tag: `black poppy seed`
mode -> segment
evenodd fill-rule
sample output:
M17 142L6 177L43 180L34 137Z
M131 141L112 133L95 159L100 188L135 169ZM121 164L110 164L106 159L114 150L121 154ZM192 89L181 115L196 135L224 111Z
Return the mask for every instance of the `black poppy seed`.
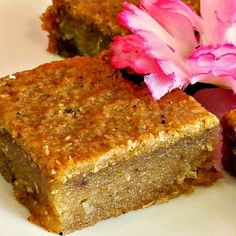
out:
M64 108L64 113L72 113L73 111L73 109L71 108L66 108L65 110Z
M166 121L165 120L161 120L162 125L163 124L166 124Z

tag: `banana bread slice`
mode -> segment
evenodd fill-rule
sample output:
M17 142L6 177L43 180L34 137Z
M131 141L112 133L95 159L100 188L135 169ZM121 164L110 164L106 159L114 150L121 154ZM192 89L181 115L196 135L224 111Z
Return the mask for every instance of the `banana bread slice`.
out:
M5 179L12 183L16 198L31 211L30 221L38 224L53 232L70 232L94 224L99 221L111 217L117 216L129 211L145 207L160 201L165 201L185 192L191 191L194 185L211 185L219 176L218 172L214 169L212 160L218 137L218 119L203 108L196 101L179 90L175 90L156 103L151 97L146 88L138 87L123 79L118 71L112 68L105 58L76 57L72 59L49 63L32 70L5 77L0 80L0 170Z
M77 55L89 55L93 56L98 54L105 49L107 49L114 35L123 35L128 32L125 28L121 27L118 23L117 17L122 8L122 4L125 0L53 0L53 5L49 7L42 17L42 26L44 30L48 31L49 35L49 43L48 50L51 52L60 54L67 57ZM184 0L188 3L193 5L195 9L199 9L199 0ZM126 1L135 4L139 3L139 0L128 0Z
M236 109L234 109L225 114L222 119L221 122L223 129L222 133L223 135L223 141L222 152L223 156L222 159L222 163L225 169L231 174L235 176L236 176Z

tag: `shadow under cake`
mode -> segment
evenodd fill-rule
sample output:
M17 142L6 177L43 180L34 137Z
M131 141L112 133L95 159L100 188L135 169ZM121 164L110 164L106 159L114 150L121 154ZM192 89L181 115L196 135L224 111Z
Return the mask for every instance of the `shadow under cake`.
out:
M125 0L53 0L53 5L49 7L42 17L42 26L49 34L49 42L48 51L55 53L60 54L66 57L78 55L89 55L93 56L97 55L102 51L108 48L113 36L118 35L124 35L128 33L126 29L118 24L118 14L122 9L122 4ZM199 10L199 0L185 0L185 2L193 5L195 9ZM140 0L128 0L127 2L138 4Z
M75 57L76 58L46 64L32 70L5 77L0 80L0 171L7 181L12 183L16 198L30 210L29 220L44 227L49 231L66 233L92 225L101 220L120 215L129 211L149 206L157 202L169 200L183 193L192 191L194 185L210 185L219 178L219 174L213 166L214 151L217 144L219 123L218 119L207 111L191 97L178 90L174 91L158 101L154 101L146 89L138 87L122 78L120 72L111 67L105 58Z

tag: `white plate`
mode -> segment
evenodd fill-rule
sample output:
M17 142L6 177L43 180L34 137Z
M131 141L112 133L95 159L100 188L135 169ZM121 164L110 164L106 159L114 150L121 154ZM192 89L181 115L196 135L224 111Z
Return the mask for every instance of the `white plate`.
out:
M236 199L236 179L227 176L210 188L198 188L194 194L180 197L164 204L154 206L124 215L117 218L104 221L92 227L71 234L71 236L132 236L130 235L141 236L145 235L152 236L236 236L236 211L234 207ZM39 17L49 4L50 0L0 0L0 77L21 70L30 69L40 64L54 60L59 59L59 57L50 54L46 51L47 43L47 38L45 33L41 31ZM12 187L0 177L0 236L46 236L51 234L27 221L28 212L24 207L17 203L12 194Z

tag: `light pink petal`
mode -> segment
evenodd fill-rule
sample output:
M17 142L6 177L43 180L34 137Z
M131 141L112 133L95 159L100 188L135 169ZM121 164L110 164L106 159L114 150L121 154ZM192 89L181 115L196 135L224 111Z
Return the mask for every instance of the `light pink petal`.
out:
M181 55L179 47L181 47L180 43L171 35L152 17L145 11L129 3L125 3L126 10L120 14L120 21L132 31L137 35L143 38L144 44L144 49L146 53L151 57L156 59L159 63L165 73L170 74L174 73L175 81L178 81L178 84L186 84L186 78L188 78L190 74L190 69L185 62L185 58ZM182 45L184 44L182 41ZM174 29L171 30L174 31ZM181 38L181 36L178 37Z
M197 31L202 31L202 21L200 17L187 5L182 1L180 0L141 0L141 3L145 8L157 21L162 21L166 19L161 19L159 15L161 11L162 12L178 14L183 16L189 19L189 20L193 26Z
M203 20L203 25L204 31L201 38L204 44L204 45L211 44L221 44L229 42L226 37L227 29L231 27L235 22L236 24L236 0L201 0L201 13Z
M210 44L212 45L202 46L197 49L193 51L192 55L190 55L190 59L192 57L196 57L196 58L202 55L209 53L213 54L217 57L220 57L222 55L235 54L236 52L236 46L232 44L214 45Z
M164 29L163 24L159 24L141 5L141 9L129 3L124 4L126 10L120 14L120 22L134 32L136 36L129 37L119 38L114 44L113 48L114 54L113 63L116 67L121 68L129 67L133 68L136 72L150 75L146 76L146 81L149 81L148 85L151 90L154 97L158 98L168 91L175 88L184 88L189 82L188 78L191 76L191 68L186 63L185 58L189 51L183 51L187 48L191 51L196 45L196 40L193 40L193 27L188 19L184 16L180 14L174 16L170 9L171 18L175 17L175 21L179 19L179 27L189 29L191 36L183 36L185 32L176 30L174 24L177 26L175 22L171 20L165 20L168 26L168 30ZM156 86L151 86L150 84L158 85L158 90L155 90ZM164 10L160 12L164 20ZM189 40L190 47L184 44ZM173 26L168 25L172 22ZM173 37L172 34L177 37L178 38ZM164 9L167 11L168 8Z
M192 74L191 83L193 84L197 82L209 83L214 84L218 86L225 87L231 89L236 93L236 47L232 45L227 44L227 45L218 46L214 46L200 47L192 53L188 60L188 64L192 67Z
M206 11L208 11L210 13L215 12L217 15L220 21L225 22L232 22L236 21L236 0L201 0L201 11L203 7L205 12ZM206 12L204 13L207 14Z
M198 82L211 84L227 89L231 89L235 94L236 92L236 81L235 77L223 75L214 76L210 73L206 73L208 74L201 74L193 76L192 80L191 78L191 83L193 84Z
M156 61L156 60L147 55L144 50L142 37L141 39L138 35L129 35L124 37L120 37L118 36L114 38L114 41L111 47L113 51L112 63L116 68L120 69L131 68L136 72L142 74L147 74L159 69L160 67Z
M152 32L155 36L159 38L159 40L167 45L174 50L174 49L178 47L178 45L175 40L175 38L166 31L155 19L146 12L135 6L129 3L124 3L125 9L125 10L120 13L119 19L121 24L125 26L134 33L138 34L141 32Z
M147 74L144 79L154 99L158 99L162 97L166 93L173 89L173 83L175 82L171 75L169 76L163 72L163 71L156 59L148 56L144 50L143 39L136 35L129 35L124 37L115 37L114 42L112 45L113 55L112 59L112 63L116 68L121 69L128 68L132 68L135 72L143 74ZM172 70L170 73L173 74Z
M115 67L120 69L127 68L132 68L135 72L143 74L149 74L145 76L145 81L151 93L155 99L159 99L165 94L175 88L182 88L187 85L186 74L177 66L170 61L164 59L167 57L168 51L169 49L172 54L173 53L164 43L164 48L161 48L162 44L159 47L160 56L163 60L157 60L157 58L147 54L144 49L146 43L144 43L142 38L136 35L129 35L124 37L116 37L112 46L113 54L112 63ZM165 50L167 50L165 54Z
M217 117L221 119L225 112L226 112L231 109L236 108L236 95L230 90L219 88L214 88L212 89L204 89L197 92L194 96L195 99L200 103L209 111L216 115Z
M144 10L161 24L175 39L179 47L173 49L185 57L198 45L194 32L194 29L198 29L200 32L202 27L202 22L200 17L187 6L186 4L179 0L141 0L141 6L143 10Z
M184 58L198 45L194 32L195 27L192 22L197 21L194 19L191 21L190 17L198 19L198 23L201 22L199 17L186 5L180 1L167 0L165 1L157 1L155 2L146 0L142 1L139 8L129 3L124 3L126 10L120 14L120 23L128 28L135 33L137 33L140 31L148 31L152 32L164 42L177 53Z
M144 46L143 46L145 51L150 57L155 58L157 59L164 72L168 75L171 74L175 74L175 75L179 80L183 80L183 83L185 83L187 78L191 75L191 68L187 65L185 60L178 54L174 52L173 51L170 47L160 40L154 33L150 32L145 32L141 31L137 33L144 39Z
M198 45L197 38L196 40L194 29L190 21L185 17L181 15L172 13L167 14L163 12L159 14L159 17L163 15L163 19L162 24L169 33L174 37L176 42L178 46L174 48L175 53L179 54L183 59L187 59L185 58L190 54L192 50L194 50Z
M183 82L183 80L179 81L175 74L171 71L167 73L166 71L165 73L161 70L156 70L155 72L145 76L144 79L144 80L148 87L154 99L159 99L167 93L172 91L172 90L177 88L181 89L187 86L188 84L188 82Z
M173 88L173 82L172 78L167 76L164 74L156 72L149 74L144 77L144 80L148 87L154 99L157 100L164 96L166 93L170 92Z

